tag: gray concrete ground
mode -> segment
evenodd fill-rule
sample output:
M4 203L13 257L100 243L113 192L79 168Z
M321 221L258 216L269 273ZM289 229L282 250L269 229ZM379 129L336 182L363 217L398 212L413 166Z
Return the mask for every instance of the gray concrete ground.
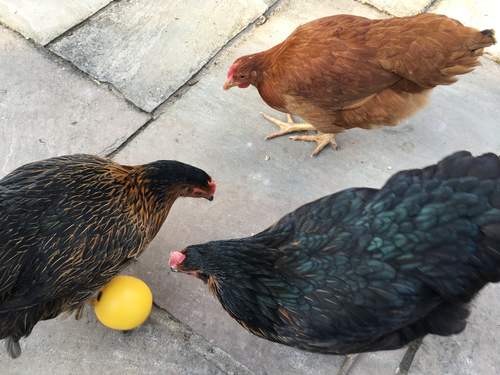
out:
M299 24L329 14L350 13L373 17L409 14L432 6L429 2L404 2L369 1L374 7L351 0L332 1L310 0L279 0L269 13L267 22L247 25L266 11L272 2L259 0L218 1L216 7L193 7L194 2L114 1L74 29L68 30L108 1L75 2L59 11L68 16L56 24L42 13L52 14L51 6L26 9L26 1L0 0L0 21L42 44L55 40L42 49L6 28L0 27L0 176L28 161L59 154L85 152L112 155L119 162L135 164L160 159L176 159L202 167L217 180L219 189L214 202L185 199L176 203L161 232L144 255L126 273L138 275L151 286L158 307L146 325L126 336L106 329L96 322L90 309L82 321L60 318L37 325L31 337L23 341L24 354L13 362L0 350L1 374L178 374L300 374L323 375L335 373L341 362L341 357L316 355L273 344L250 335L228 317L203 284L188 276L169 273L167 263L169 251L197 242L248 235L257 232L299 205L340 189L355 186L379 187L391 174L400 169L425 166L460 148L475 152L500 151L500 66L485 58L482 66L453 85L435 89L428 107L398 127L367 131L353 130L338 137L340 151L325 150L316 160L309 157L313 145L290 141L286 137L264 142L265 135L274 130L258 113L272 113L254 89L221 91L227 68L236 57L272 46L284 38ZM451 338L426 337L409 374L498 374L500 362L496 352L500 330L495 318L500 310L500 287L491 285L478 298L468 327L462 335ZM500 27L500 14L475 2L469 6L465 0L452 7L453 0L443 0L432 5L452 14L461 14L463 6L478 10L476 16L470 14L463 21L475 27ZM394 373L405 351L366 354L352 371L353 375ZM20 20L30 20L30 32ZM229 43L244 27L248 28Z
M81 321L76 321L70 316L40 323L24 346L25 352L20 360L13 361L5 358L4 352L0 356L0 362L2 366L2 374L14 374L18 375L35 374L65 375L72 374L110 374L114 375L137 374L172 375L206 375L231 374L252 375L249 370L232 359L228 354L213 346L205 339L191 330L164 311L155 309L147 322L137 330L127 334L104 329L97 323L93 314L89 310Z
M152 116L138 110L113 94L104 86L98 86L87 77L77 73L70 65L41 49L34 46L23 38L9 30L0 26L0 171L2 175L23 163L57 154L87 152L105 155L113 150L127 139L136 129L148 121Z

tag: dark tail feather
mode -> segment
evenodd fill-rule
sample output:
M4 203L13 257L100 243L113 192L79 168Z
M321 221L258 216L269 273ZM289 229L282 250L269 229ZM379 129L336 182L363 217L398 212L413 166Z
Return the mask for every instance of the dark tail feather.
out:
M12 337L8 337L6 340L6 348L8 353L10 357L14 359L19 357L21 355L22 351L19 342L19 340Z
M484 29L486 30L482 30L481 33L482 34L487 37L492 38L493 38L494 42L496 42L494 37L495 37L495 31L492 29Z
M429 333L443 336L447 336L460 333L466 328L466 320L470 313L467 304L462 304L446 303L441 305L429 313L421 322L426 333Z
M469 176L476 177L481 180L486 179L500 179L500 159L496 154L488 153L474 158L469 152L461 151L453 154L445 158L436 165L425 169L435 177L448 178L457 178Z
M478 36L473 38L471 46L471 50L479 50L483 48L488 47L495 44L496 43L495 34L494 30L492 29L481 30L480 34L475 34Z

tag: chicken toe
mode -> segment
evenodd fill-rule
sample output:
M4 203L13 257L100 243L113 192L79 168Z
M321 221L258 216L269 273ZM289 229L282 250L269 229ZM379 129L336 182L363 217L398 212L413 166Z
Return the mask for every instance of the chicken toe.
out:
M290 139L297 141L317 142L317 146L311 155L311 157L316 156L329 144L331 145L334 150L337 150L338 148L335 137L337 135L330 133L320 133L313 135L309 135L291 136Z
M305 123L295 123L291 115L287 113L287 122L282 121L263 113L261 113L264 118L270 122L278 126L280 130L276 132L272 133L266 137L266 141L267 140L277 137L295 132L303 131L316 130L312 125Z

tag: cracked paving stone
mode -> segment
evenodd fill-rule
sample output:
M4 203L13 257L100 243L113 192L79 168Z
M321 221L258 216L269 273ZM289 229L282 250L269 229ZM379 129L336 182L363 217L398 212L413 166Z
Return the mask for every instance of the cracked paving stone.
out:
M73 32L50 45L51 50L68 60L100 81L110 82L124 94L127 98L146 111L151 111L164 101L180 87L196 72L223 46L240 31L266 11L272 0L238 0L232 1L222 0L202 2L195 0L170 0L166 1L148 0L129 0L115 3Z
M75 73L67 64L56 61L24 39L10 30L0 27L0 176L25 163L35 160L63 154L84 152L104 155L119 145L149 119L149 115L139 111L126 103L103 86L100 87L79 73Z

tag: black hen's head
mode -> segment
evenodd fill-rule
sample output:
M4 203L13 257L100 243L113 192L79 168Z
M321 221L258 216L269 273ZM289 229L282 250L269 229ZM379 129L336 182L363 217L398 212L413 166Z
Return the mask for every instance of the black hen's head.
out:
M190 246L181 251L174 251L170 253L169 265L172 271L188 273L197 277L206 282L209 277L221 273L222 269L222 264L221 259L215 259L218 254L221 255L214 246L210 243L207 244Z
M216 184L206 172L194 166L176 161L166 160L160 160L145 165L142 176L147 185L148 189L160 194L164 192L178 196L201 198L205 198L212 201L216 188Z
M276 253L251 237L243 239L238 239L222 241L215 241L202 244L189 246L181 251L174 251L170 253L169 265L172 271L178 271L194 275L205 281L210 277L239 280L259 274L273 273L273 266L275 259Z
M268 338L275 337L274 322L278 320L277 315L278 304L274 293L281 287L285 292L289 286L282 282L282 275L274 267L278 253L253 238L249 238L210 242L205 244L190 246L181 251L173 251L170 256L169 263L171 270L186 273L194 276L205 282L212 293L216 296L223 307L229 314L247 329L256 335Z

